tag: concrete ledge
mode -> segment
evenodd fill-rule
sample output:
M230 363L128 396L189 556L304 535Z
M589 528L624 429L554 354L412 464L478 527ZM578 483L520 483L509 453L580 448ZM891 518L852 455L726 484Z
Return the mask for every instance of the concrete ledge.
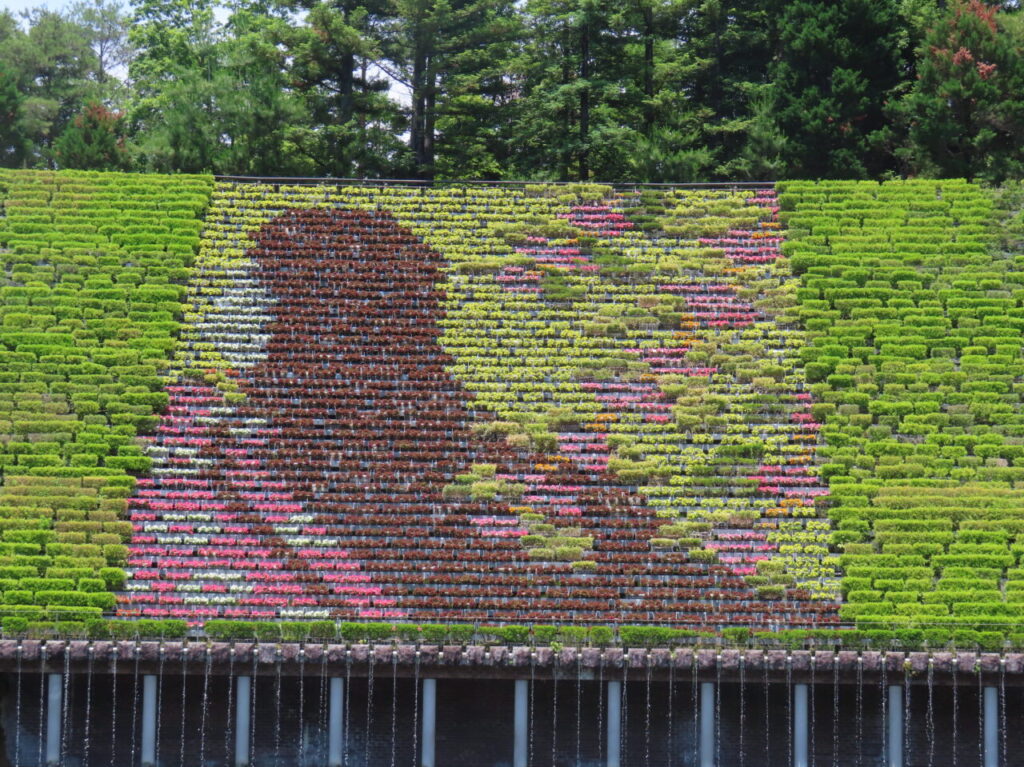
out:
M838 677L841 683L879 682L883 676L892 683L919 682L970 684L1002 682L1024 687L1024 653L783 650L676 648L582 648L377 644L215 642L196 640L139 641L33 640L0 640L0 672L60 672L64 670L127 674L142 673L236 674L287 674L321 674L365 676L372 674L450 678L630 679L685 680L758 682L762 680L827 683Z

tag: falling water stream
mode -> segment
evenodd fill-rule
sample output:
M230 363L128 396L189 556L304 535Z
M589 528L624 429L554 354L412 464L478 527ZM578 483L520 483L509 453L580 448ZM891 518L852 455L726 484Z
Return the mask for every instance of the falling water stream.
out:
M602 729L604 722L604 682L603 678L604 656L602 653L598 669L598 719L597 723L598 741L598 763L604 762L604 750L603 746L604 740L602 736Z
M673 725L674 721L674 696L675 690L674 669L675 665L674 658L670 658L668 688L667 723L667 734L668 752L673 755L675 754ZM577 767L579 764L579 759L577 759Z
M534 721L535 673L535 654L531 652L531 658L529 692L529 722L528 765L532 766L534 763Z
M70 649L66 641L63 645L63 660L64 658L62 701L63 703L62 712L60 747L60 765L66 764L67 759L69 724L71 705L71 701L69 695L71 674L70 673Z
M551 764L554 765L557 761L557 744L558 722L558 679L556 673L552 673L552 716L551 745Z
M304 723L304 717L305 681L304 670L306 658L304 647L300 647L298 654L298 718L299 756L298 767L305 767L306 761L306 735Z
M887 674L887 660L883 652L881 659L881 671L879 685L880 685L881 701L882 744L881 749L883 754L888 754L888 697Z
M650 763L651 739L651 670L651 665L648 661L646 665L645 696L645 715L644 752L644 767L649 767Z
M839 713L840 697L839 674L839 658L838 653L833 655L833 690L832 713L832 767L839 767Z
M575 765L581 765L581 715L582 693L582 677L581 654L577 652L576 659L576 708L575 717L576 731L575 752L576 750Z
M82 767L89 767L90 748L91 712L92 686L93 674L93 647L90 645L87 649L87 665L86 682L85 705L85 714L82 749L83 751L82 762Z
M904 675L903 716L902 743L902 750L903 754L910 754L910 743L909 738L911 730L911 693L910 674L905 672Z
M1007 733L1006 690L1005 679L1006 675L1005 658L1001 656L1000 661L999 705L1000 730L1001 740L1001 764L1008 764Z
M155 748L155 764L159 765L160 761L160 750L162 719L162 709L164 678L164 669L165 661L164 648L161 642L159 649L158 680L157 684L156 707Z
M858 653L856 667L857 671L855 720L856 722L856 767L861 767L863 760L863 657Z
M816 729L815 706L816 678L816 657L812 654L810 658L810 666L809 705L810 709L809 714L809 754L811 767L815 767L816 763L816 754L815 741Z
M771 753L770 747L771 743L770 733L771 729L770 722L770 713L771 709L769 692L770 690L770 682L767 658L764 658L763 667L763 690L765 709L764 720L765 726L764 730L765 734L765 753L766 755Z
M327 763L327 744L325 740L327 729L326 725L327 719L326 709L327 705L327 653L325 647L321 656L317 718L317 730L319 734L317 745L321 763ZM349 710L348 691L350 676L349 665L346 660L346 667L344 713L344 730L347 735ZM343 752L343 762L346 766L348 762L348 748L346 743Z
M186 731L187 719L186 714L188 710L187 703L187 682L188 678L187 671L187 664L188 654L186 648L182 646L181 671L181 680L182 684L181 699L181 722L179 746L179 767L187 767L185 759L185 753Z
M739 721L738 744L738 751L739 767L745 767L745 749L744 738L745 734L744 730L745 726L745 657L741 654L739 658Z
M397 739L397 709L398 687L397 678L398 656L397 651L392 650L392 670L391 719L391 740L390 767L396 767L396 763L397 753L396 749Z
M934 767L935 738L934 705L934 666L931 656L928 660L927 679L926 729L927 749L927 767Z
M418 729L415 723L419 722L419 691L420 685L419 681L420 671L420 652L417 650L415 654L414 669L414 688L413 703L414 707L413 716L413 720L414 724L412 728L413 732L413 767L418 767L419 763L418 742Z
M45 719L44 712L45 690L47 678L46 672L46 660L47 650L45 645L43 645L40 652L40 670L39 674L40 682L39 704L38 743L38 751L37 764L42 766L43 760L44 724Z
M699 751L699 744L700 740L699 733L700 708L699 691L698 670L696 652L692 656L691 679L691 698L692 722L693 736L694 764L700 759Z
M139 671L140 649L137 643L134 646L134 661L132 695L132 700L130 729L130 763L134 764L136 757L136 742L137 720L139 693L139 682L140 678Z
M959 701L957 675L959 662L954 653L952 668L952 710L953 715L952 730L952 746L951 751L952 767L957 767L958 755L957 756L958 736L958 713Z
M15 705L15 730L14 753L14 767L20 767L20 744L21 724L22 702L22 647L20 641L16 650L16 682Z
M114 645L111 651L111 697L110 701L111 719L111 760L116 763L117 731L117 692L118 674L117 669L119 653L118 647Z
M978 764L984 764L984 696L983 681L980 664L976 664L977 688L977 692L978 730Z
M715 765L721 765L721 704L722 696L721 692L722 688L721 679L722 669L721 656L719 653L716 657L715 669L716 677L715 693L714 700L715 704L714 713L715 759Z
M274 746L274 754L273 761L274 767L280 767L281 737L282 677L282 663L279 650L278 649L276 659L275 698Z
M249 715L248 764L252 765L255 761L256 704L260 697L257 690L258 680L257 669L258 671L258 653L254 651L252 654L251 679L249 695Z
M364 756L363 767L370 767L370 746L373 730L373 711L375 656L371 651L369 658L367 677L367 701L366 705L367 717L367 723L364 742Z
M212 664L210 648L207 644L205 655L203 676L202 699L200 717L200 737L199 760L199 767L205 767L206 735L208 712L208 698L211 667Z
M793 762L794 746L793 717L793 693L794 695L792 676L792 660L791 656L787 656L786 663L786 711L787 733L787 752L789 764Z
M619 758L621 761L621 756L623 744L627 742L628 732L627 724L628 720L628 671L629 667L628 661L623 664L623 676L622 681L620 719L621 725L619 745Z
M233 753L232 748L232 729L235 681L234 674L235 648L231 646L229 653L227 693L227 707L225 733L225 755Z
M343 766L347 767L349 759L350 742L351 702L351 670L352 662L351 653L349 649L346 653L346 658L343 708L344 712L343 739ZM327 659L325 651L322 663L322 680L321 715L323 723L321 731L326 739L328 711L326 679ZM324 744L325 762L329 742L325 739Z

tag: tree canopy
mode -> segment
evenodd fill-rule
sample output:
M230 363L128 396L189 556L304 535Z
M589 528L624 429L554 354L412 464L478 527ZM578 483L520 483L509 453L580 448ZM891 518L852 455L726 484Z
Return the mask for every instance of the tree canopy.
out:
M975 0L524 0L136 0L127 8L115 0L81 0L62 13L39 8L18 17L0 11L0 164L9 167L70 167L254 175L649 181L667 182L791 178L883 178L898 175L954 176L996 181L1024 175L1024 24L1016 3Z

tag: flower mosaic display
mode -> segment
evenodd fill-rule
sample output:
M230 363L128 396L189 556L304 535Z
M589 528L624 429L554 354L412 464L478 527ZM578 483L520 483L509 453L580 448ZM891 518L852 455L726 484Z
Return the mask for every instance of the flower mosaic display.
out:
M329 627L339 620L399 624L656 626L698 629L883 627L906 644L964 639L996 643L1013 634L1021 608L1019 377L1022 290L1018 257L992 240L993 196L966 182L788 183L777 189L614 189L594 185L460 186L215 184L210 178L8 171L0 172L0 259L3 263L0 393L0 629L8 633L79 634L145 625L161 631L225 619Z
M157 465L132 500L131 576L119 612L150 617L429 620L439 622L579 622L765 626L782 618L807 627L836 621L823 522L817 521L813 498L822 492L809 468L816 436L801 381L771 313L784 307L787 275L779 266L773 192L669 194L666 227L715 212L712 226L686 235L645 234L639 200L600 188L563 189L296 187L220 184L214 198L193 283L169 407L148 452ZM686 419L693 396L723 398L700 439ZM742 403L765 414L749 425L725 406ZM756 363L742 344L747 338L762 350ZM786 360L789 368L760 370L772 360Z

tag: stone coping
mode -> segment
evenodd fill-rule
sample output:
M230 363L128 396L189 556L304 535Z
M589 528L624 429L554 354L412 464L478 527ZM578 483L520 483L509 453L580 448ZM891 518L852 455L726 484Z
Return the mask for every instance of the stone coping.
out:
M1024 686L1024 653L795 650L566 648L509 646L450 646L381 643L367 644L219 642L179 640L149 641L27 640L0 640L0 672L92 672L97 673L277 674L294 675L414 676L440 678L643 679L682 681L696 676L704 681L790 682L841 683L921 682L974 684L995 681Z

